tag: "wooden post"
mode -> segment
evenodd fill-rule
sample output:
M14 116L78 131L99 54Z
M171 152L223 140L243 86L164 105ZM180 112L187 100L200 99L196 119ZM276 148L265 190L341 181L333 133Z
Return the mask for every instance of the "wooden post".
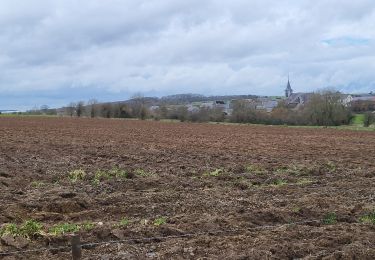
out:
M73 260L77 260L81 259L81 254L82 256L81 249L80 236L78 235L73 235L71 239L72 257Z

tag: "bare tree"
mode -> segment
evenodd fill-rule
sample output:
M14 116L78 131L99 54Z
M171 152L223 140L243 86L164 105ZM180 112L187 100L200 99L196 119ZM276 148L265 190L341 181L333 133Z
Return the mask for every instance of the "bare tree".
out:
M166 105L164 104L162 104L161 106L160 104L159 111L158 110L160 118L168 118L168 109Z
M256 107L255 105L250 103L245 100L238 100L234 102L233 107L233 111L230 119L231 119L232 122L243 123L255 123L256 121Z
M195 122L206 122L210 121L210 108L206 107L200 107L199 110L190 114L190 121Z
M131 115L131 111L130 107L126 104L121 104L120 107L120 116L118 117L123 118L129 118L133 117Z
M65 113L69 116L73 117L75 113L76 107L76 103L72 102L71 103L70 102L66 108L65 106Z
M312 96L310 101L305 106L303 111L307 120L309 124L326 126L335 125L348 124L351 119L351 115L350 111L342 102L341 97L341 93L329 90L323 90L322 92L316 93Z
M85 105L84 101L79 101L78 103L77 101L76 108L76 113L77 117L81 117L84 111L84 107Z
M188 120L189 113L187 107L185 106L179 106L177 109L176 113L177 115L177 119L181 121L182 122L186 121L187 120Z
M92 118L97 117L99 114L99 105L97 100L95 99L91 99L87 102L86 111L87 116L91 117Z
M216 107L210 110L210 121L217 122L222 122L224 121L226 117L226 113L225 113L223 108L217 107Z
M103 103L102 105L101 103L101 108L100 113L102 117L107 118L111 118L112 112L112 108L111 104L107 103Z
M143 95L139 94L133 96L130 103L130 107L132 111L132 115L143 120L146 119L149 113L148 109L146 105L146 101Z

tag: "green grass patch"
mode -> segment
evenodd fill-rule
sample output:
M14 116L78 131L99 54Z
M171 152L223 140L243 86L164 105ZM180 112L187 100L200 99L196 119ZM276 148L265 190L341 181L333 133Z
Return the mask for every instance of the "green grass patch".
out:
M57 236L63 235L67 233L74 233L80 231L81 227L77 224L69 223L61 223L63 224L58 224L51 227L48 231L48 233L52 235Z
M167 221L166 217L161 217L156 219L155 219L153 223L154 226L159 226L163 225L167 223Z
M71 223L63 223L57 224L49 228L48 233L51 235L55 236L59 236L64 235L68 233L75 233L81 231L90 231L95 228L95 224L94 223L90 221L86 221L81 224Z
M106 171L100 170L96 171L94 177L92 181L94 185L98 185L101 182L112 179L125 179L129 177L129 176L128 172L124 170L117 167L114 167L110 170Z
M113 226L118 228L122 228L127 227L130 223L129 219L128 219L125 217L123 218L119 221L120 222L113 225Z
M45 229L43 224L37 221L33 220L28 220L19 225L12 223L6 224L1 227L0 232L0 237L7 235L10 235L14 237L20 236L29 239L39 236L48 235L58 236L63 235L68 233L72 233L80 231L89 231L95 228L95 224L89 221L85 222L81 224L67 223L56 224L48 229L49 230Z
M68 177L72 183L75 183L79 181L84 179L86 175L86 172L85 171L81 169L78 169L76 170L71 171L68 173Z
M117 167L113 167L112 169L108 171L108 174L113 177L118 178L128 178L128 176L129 176L127 171L119 168Z
M90 231L94 229L95 228L95 224L93 222L89 221L85 222L80 225L81 230L86 231Z
M374 211L365 215L360 218L360 222L370 224L374 224L375 226L375 209Z
M5 224L5 225L1 227L0 232L0 237L7 235L17 236L20 235L20 231L18 226L16 225L18 224L10 223L9 224Z
M336 223L337 223L337 217L336 213L332 212L331 213L327 213L324 217L323 219L323 223L326 225L332 225Z
M10 235L14 237L19 236L24 237L28 239L30 239L37 236L42 235L43 231L43 225L40 223L34 220L28 220L23 223L24 224L18 225L13 223L7 224L2 227L0 231L0 237L4 236L5 235Z
M356 125L363 126L364 122L365 116L364 114L355 114L353 118L351 123L352 125Z
M31 238L42 234L43 225L40 223L34 220L27 220L22 224L20 228L21 234L23 236L30 239Z

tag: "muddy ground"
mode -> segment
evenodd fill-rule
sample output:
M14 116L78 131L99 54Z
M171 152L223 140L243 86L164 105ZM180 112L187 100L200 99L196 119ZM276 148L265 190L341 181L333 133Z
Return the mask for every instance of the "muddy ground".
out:
M11 241L8 234L0 243L0 252L69 246L71 233L51 234L51 227L63 223L75 224L90 223L90 228L78 230L83 243L99 243L84 246L82 259L345 259L375 259L375 224L364 217L375 210L375 132L259 126L177 123L126 120L59 118L0 118L0 227L12 223L19 225L30 218L44 225L41 232L28 239L17 237ZM70 259L70 250L62 248L57 250L1 255L5 259ZM74 177L78 169L84 171L84 176ZM98 175L98 171L107 175Z

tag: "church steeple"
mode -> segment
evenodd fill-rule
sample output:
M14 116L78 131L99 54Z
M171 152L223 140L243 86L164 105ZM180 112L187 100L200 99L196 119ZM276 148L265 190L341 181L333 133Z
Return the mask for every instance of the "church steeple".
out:
M293 89L291 87L289 77L289 73L288 76L288 81L287 86L285 90L285 95L287 98L293 94Z

